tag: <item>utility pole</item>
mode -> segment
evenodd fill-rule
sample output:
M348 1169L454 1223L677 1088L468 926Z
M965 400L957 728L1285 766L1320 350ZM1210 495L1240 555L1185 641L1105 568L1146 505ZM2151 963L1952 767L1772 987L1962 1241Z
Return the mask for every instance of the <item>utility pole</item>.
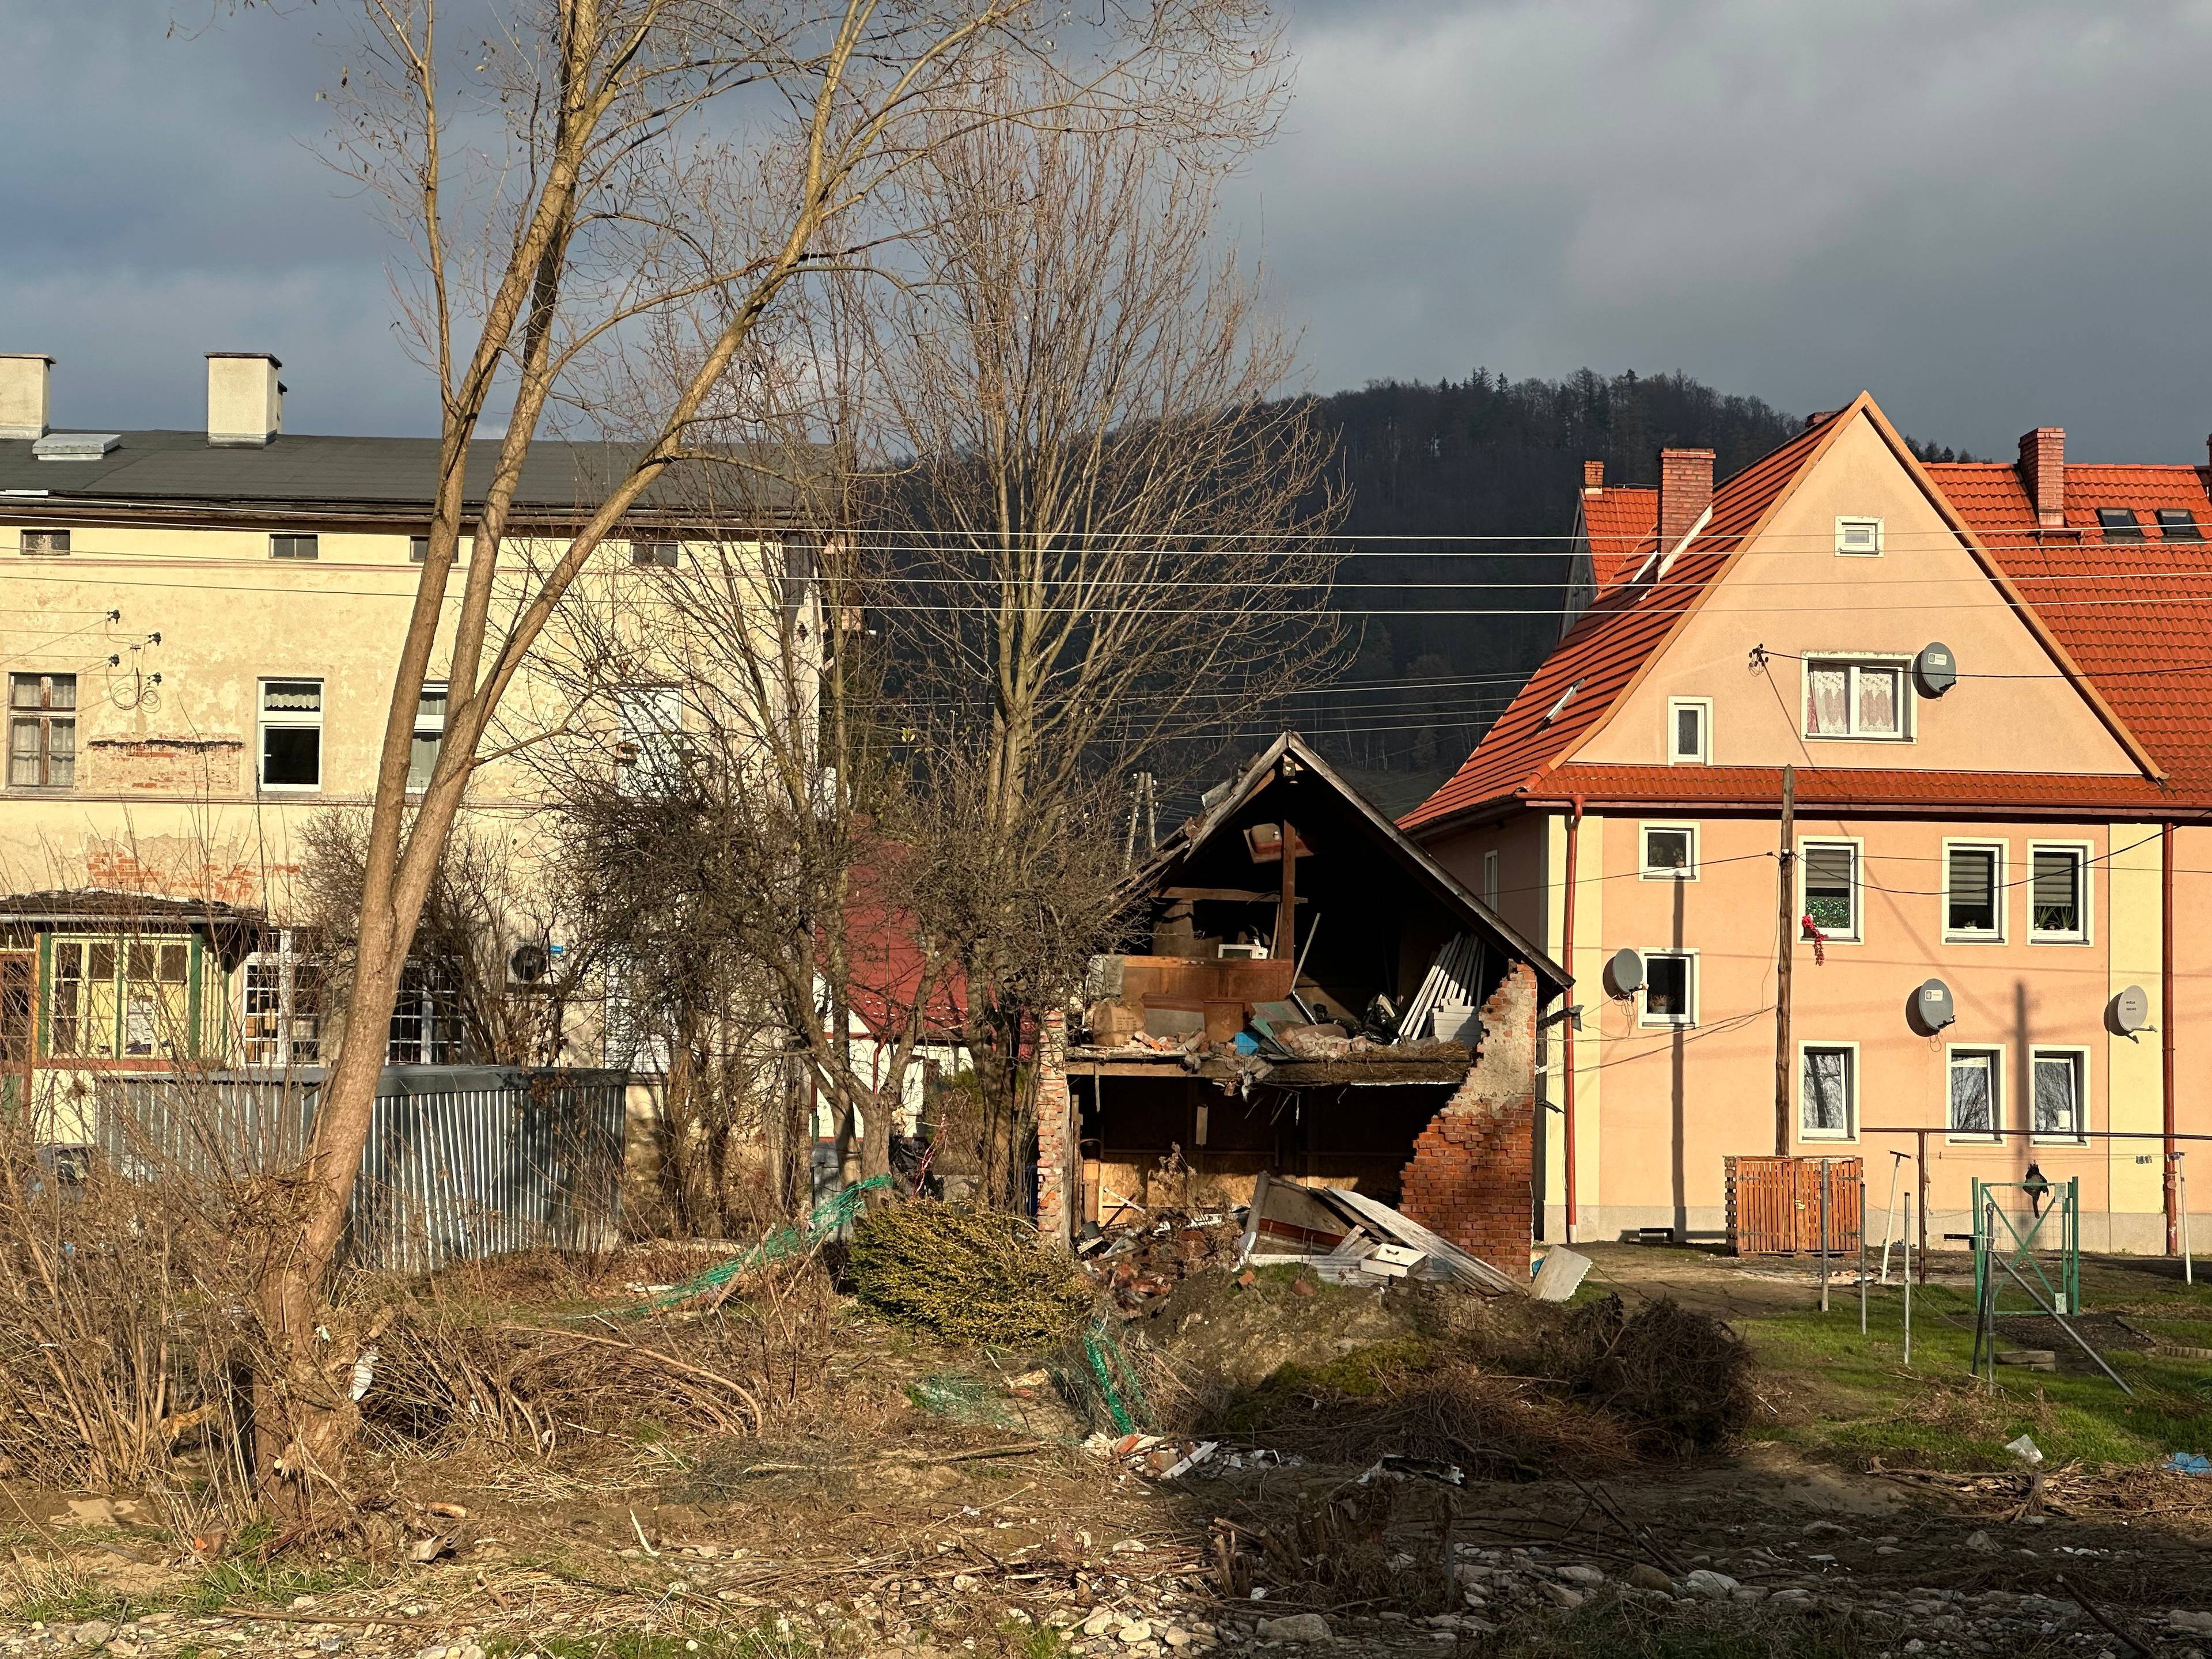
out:
M1775 1156L1788 1156L1791 1135L1793 1066L1791 1060L1791 991L1796 923L1795 846L1794 838L1795 775L1793 764L1783 768L1780 842L1778 878L1778 926L1775 1078Z

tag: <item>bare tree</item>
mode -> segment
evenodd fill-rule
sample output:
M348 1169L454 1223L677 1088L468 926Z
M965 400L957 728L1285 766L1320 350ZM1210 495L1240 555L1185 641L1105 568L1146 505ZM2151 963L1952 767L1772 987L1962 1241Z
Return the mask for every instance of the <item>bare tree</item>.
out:
M356 960L342 1035L309 1149L295 1230L259 1288L258 1313L283 1364L257 1396L268 1494L298 1507L336 1489L358 1416L346 1395L355 1339L324 1303L410 941L501 700L593 553L666 474L695 456L695 428L758 362L762 331L794 284L896 228L872 210L888 181L976 121L974 87L978 53L1015 51L1042 69L1041 106L1168 109L1186 64L1243 52L1257 0L1109 0L1073 40L1062 15L1017 0L544 0L487 9L491 27L442 34L437 0L362 0L368 42L342 80L353 121L341 137L341 156L389 205L412 246L416 282L404 297L413 338L440 388L441 434L427 550L395 678L365 849ZM524 467L549 420L592 411L592 386L618 386L633 399L628 460L588 489L566 526L526 527L514 511ZM450 713L439 763L416 802L406 787L412 720L433 655L450 639ZM655 386L622 374L624 345L641 338L680 347L681 372ZM530 527L546 538L518 568L501 562L506 538ZM451 591L463 533L473 536L465 583Z
M1228 169L1267 133L1273 106L1234 72L1189 93L1218 118L1187 131L1147 129L1086 110L1052 121L939 122L938 137L899 182L920 224L914 271L874 308L872 343L895 450L915 458L887 500L888 624L902 630L904 684L917 704L927 799L947 828L932 844L963 849L948 943L967 969L977 1051L1010 1060L1024 1051L1025 1020L1067 995L1083 955L1099 945L1117 781L1133 766L1182 773L1251 709L1331 658L1340 641L1328 605L1334 560L1325 542L1336 514L1320 486L1328 445L1304 402L1281 397L1295 349L1257 311L1253 281L1214 240L1218 187ZM989 86L990 107L1011 111L1032 101L1014 76ZM993 1067L1004 1110L1019 1111L1015 1068Z

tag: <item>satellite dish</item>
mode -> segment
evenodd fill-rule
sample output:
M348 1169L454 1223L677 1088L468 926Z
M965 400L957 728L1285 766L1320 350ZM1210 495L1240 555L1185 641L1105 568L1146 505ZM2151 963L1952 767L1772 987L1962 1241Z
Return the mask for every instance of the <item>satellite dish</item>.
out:
M1951 989L1941 979L1930 979L1919 987L1913 997L1913 1012L1920 1025L1929 1033L1939 1031L1956 1021Z
M1955 684L1957 675L1954 653L1945 643L1935 642L1925 646L1914 659L1913 668L1916 684L1922 695L1938 699Z
M2113 996L2108 1006L2108 1024L2118 1035L2132 1036L2150 1029L2150 1005L2148 994L2141 986L2130 985Z
M1645 981L1644 965L1640 954L1633 949L1623 948L1609 958L1603 971L1606 986L1612 995L1621 998L1632 997L1644 987Z

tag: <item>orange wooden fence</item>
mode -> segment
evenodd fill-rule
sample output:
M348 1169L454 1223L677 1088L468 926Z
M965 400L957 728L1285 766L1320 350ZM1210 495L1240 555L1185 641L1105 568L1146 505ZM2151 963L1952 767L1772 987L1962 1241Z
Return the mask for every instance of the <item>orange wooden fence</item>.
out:
M1860 1251L1863 1222L1861 1199L1862 1159L1856 1158L1729 1156L1725 1159L1727 1220L1729 1249L1736 1255L1805 1255L1820 1252L1822 1168L1826 1167L1828 1194L1827 1249L1831 1255L1855 1255Z

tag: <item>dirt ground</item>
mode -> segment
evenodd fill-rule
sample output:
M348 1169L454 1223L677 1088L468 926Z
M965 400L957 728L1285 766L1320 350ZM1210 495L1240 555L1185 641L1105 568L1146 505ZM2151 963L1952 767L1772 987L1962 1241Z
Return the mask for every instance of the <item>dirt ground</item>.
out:
M1629 1460L1571 1477L1453 1484L1454 1469L1328 1459L1231 1437L1172 1480L1145 1460L1083 1449L1091 1431L1024 1356L956 1352L845 1309L816 1410L787 1414L763 1436L693 1437L646 1422L568 1441L558 1457L459 1439L434 1455L378 1454L392 1528L262 1558L252 1536L195 1553L156 1504L1 1485L0 1650L203 1659L216 1654L614 1656L1152 1654L1176 1652L1847 1654L2212 1652L2211 1480L2132 1468L2051 1468L2033 1496L2026 1468L1881 1469L1792 1443L1783 1416L1724 1453L1686 1462ZM1429 1316L1411 1288L1300 1291L1279 1278L1256 1287L1195 1275L1128 1328L1174 1359L1159 1383L1201 1374L1218 1386L1263 1387L1285 1366L1406 1343ZM1817 1305L1817 1278L1798 1264L1741 1263L1693 1253L1599 1245L1589 1295L1667 1296L1751 1325ZM2100 1262L2083 1279L2113 1302L2161 1274Z

